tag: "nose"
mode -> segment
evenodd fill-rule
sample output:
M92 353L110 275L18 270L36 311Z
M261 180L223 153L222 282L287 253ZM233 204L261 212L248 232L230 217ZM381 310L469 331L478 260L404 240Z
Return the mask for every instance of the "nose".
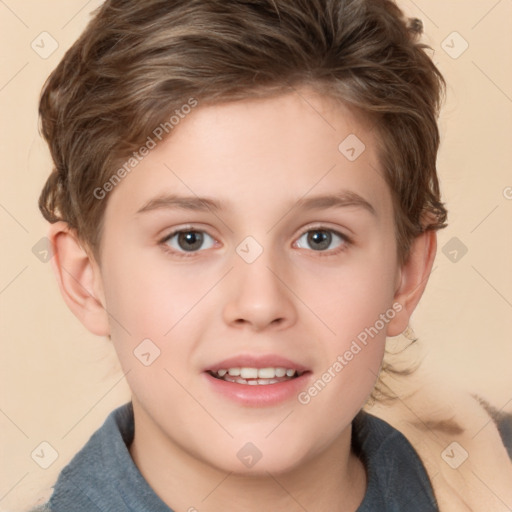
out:
M294 294L288 286L287 273L280 270L270 256L269 251L265 251L255 262L247 263L242 260L237 261L233 270L230 274L227 293L228 298L223 309L223 317L225 322L232 327L257 331L268 329L282 330L291 326L297 321L297 311L293 300Z

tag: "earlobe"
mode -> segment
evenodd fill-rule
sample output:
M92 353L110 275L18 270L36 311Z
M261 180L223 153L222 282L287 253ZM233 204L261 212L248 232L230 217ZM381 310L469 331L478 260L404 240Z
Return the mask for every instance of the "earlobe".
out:
M99 268L94 260L81 245L74 230L69 227L67 223L60 221L51 225L48 236L52 245L53 251L52 265L62 295L69 308L88 330L94 334L101 336L107 336L109 332L108 314L105 308L105 301Z
M409 258L399 271L399 283L395 293L394 302L400 304L401 310L388 325L387 336L396 336L404 332L408 326L410 318L416 307L426 287L431 272L437 249L437 237L435 231L430 230L424 232L412 241Z

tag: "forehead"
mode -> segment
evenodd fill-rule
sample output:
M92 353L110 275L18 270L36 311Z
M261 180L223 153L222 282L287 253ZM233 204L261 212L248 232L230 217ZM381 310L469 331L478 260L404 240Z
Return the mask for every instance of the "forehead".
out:
M302 203L315 196L343 192L354 198L359 195L381 216L390 212L391 199L379 166L376 150L375 136L370 123L339 102L307 90L298 90L291 93L270 98L262 98L212 105L199 105L175 127L169 137L160 142L110 194L107 212L122 212L130 216L167 195L213 198L220 209L235 211L240 209L278 212L285 203Z

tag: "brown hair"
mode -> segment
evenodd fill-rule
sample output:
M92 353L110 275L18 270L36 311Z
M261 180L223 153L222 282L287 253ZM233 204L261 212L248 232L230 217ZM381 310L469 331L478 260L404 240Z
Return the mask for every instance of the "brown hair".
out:
M393 197L397 252L400 263L406 262L412 240L422 232L446 227L447 212L441 201L435 162L440 141L437 120L445 83L442 76L425 52L427 46L419 42L422 26L420 19L407 19L392 0L112 0L106 1L45 83L39 106L43 132L55 165L40 195L39 208L49 222L66 221L99 263L100 243L106 201L94 191L124 176L135 165L156 128L171 134L174 113L177 123L189 107L256 97L267 97L288 92L305 85L346 104L370 121L376 132L380 163ZM417 366L399 370L385 361L371 399L394 399L394 393L388 391L381 375L409 375ZM411 343L417 340L406 336Z
M418 19L407 19L392 0L145 0L107 0L50 76L43 89L39 108L43 135L48 143L55 166L42 191L39 201L40 210L48 221L64 220L76 231L78 236L98 257L105 200L98 199L94 192L111 178L115 169L143 145L156 126L165 124L174 111L194 98L203 104L285 93L298 86L308 85L341 101L367 116L373 123L378 135L380 161L393 197L398 254L401 263L407 259L411 240L424 230L445 228L447 213L441 201L436 166L439 137L437 120L444 84L442 76L425 52L426 46L418 41L423 27Z

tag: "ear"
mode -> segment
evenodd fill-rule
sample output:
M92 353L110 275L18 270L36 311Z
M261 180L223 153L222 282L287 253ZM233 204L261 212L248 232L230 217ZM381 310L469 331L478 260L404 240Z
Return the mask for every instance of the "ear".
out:
M389 323L387 333L388 336L396 336L402 333L408 326L410 318L418 303L426 287L431 272L437 249L437 237L435 231L429 230L416 237L412 243L408 260L403 265L399 270L397 282L399 283L394 296L394 302L400 305L401 309Z
M67 223L60 221L51 225L48 236L52 245L53 252L52 265L62 295L68 307L89 331L100 336L107 336L109 332L108 314L105 308L105 300L99 267L92 256L82 247L74 230L69 227Z

